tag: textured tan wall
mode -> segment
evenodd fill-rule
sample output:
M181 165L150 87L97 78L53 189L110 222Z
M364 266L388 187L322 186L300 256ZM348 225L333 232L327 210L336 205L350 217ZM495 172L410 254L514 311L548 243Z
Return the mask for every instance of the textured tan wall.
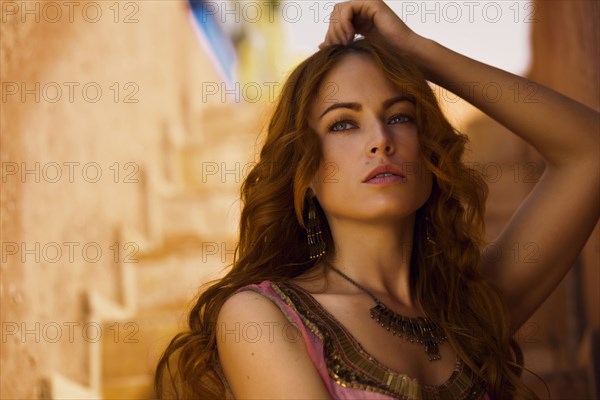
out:
M215 81L216 75L194 37L186 13L185 2L164 1L152 2L95 2L85 15L82 11L88 2L76 2L72 23L63 2L62 17L54 22L55 16L44 2L10 2L2 1L1 48L2 112L0 117L2 172L2 277L0 292L3 337L0 376L1 398L35 398L42 395L39 383L40 376L47 371L57 371L67 378L85 385L90 384L89 343L96 333L89 331L85 337L76 325L69 341L69 322L83 326L88 311L82 297L89 288L117 304L122 300L118 290L120 278L110 246L120 240L121 252L117 257L123 262L126 253L133 254L138 243L133 239L133 247L123 249L124 241L132 241L118 234L121 227L140 232L145 237L152 237L153 221L148 215L148 198L154 196L150 182L166 182L164 143L170 135L187 134L198 127L195 115L205 108L199 96L201 81ZM87 243L104 251L96 262L87 261L80 250ZM23 167L33 169L39 164L39 183L34 174L19 175ZM39 84L40 90L21 98L21 84L32 90ZM70 259L65 242L76 242L74 256ZM76 162L72 183L66 162ZM94 86L102 89L98 102L93 102ZM102 13L97 22L90 22L98 5ZM57 332L55 323L61 328L62 339L52 344ZM64 253L55 261L54 242ZM61 166L62 177L54 184L56 167ZM69 100L68 81L75 85L73 98ZM81 90L85 84L91 84L87 100ZM96 164L103 175L93 183L96 169ZM56 99L55 86L62 88L62 97ZM34 252L26 255L21 251L23 245ZM23 16L24 6L35 12ZM11 243L20 244L15 255ZM103 330L104 335L114 335L115 331ZM82 175L85 164L91 167ZM120 7L117 18L114 5ZM123 330L117 340L123 341ZM12 174L15 164L19 170ZM25 335L23 329L33 332Z

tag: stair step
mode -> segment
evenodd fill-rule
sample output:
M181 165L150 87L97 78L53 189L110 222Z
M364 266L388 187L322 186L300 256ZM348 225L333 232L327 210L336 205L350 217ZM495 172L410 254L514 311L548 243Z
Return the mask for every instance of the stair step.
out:
M91 399L96 400L101 398L99 393L86 386L71 380L59 374L50 374L43 377L41 382L42 388L41 399L55 399L68 400L73 399L80 400Z
M109 382L114 379L118 379L130 376L136 376L153 375L156 364L160 356L172 338L179 332L185 329L186 317L186 305L181 305L179 309L163 310L138 315L128 320L104 324L103 329L104 334L102 340L102 382Z
M233 245L222 242L205 242L203 252L201 243L196 249L190 249L186 252L166 254L154 259L148 257L139 263L137 273L137 285L136 290L138 294L137 305L138 309L150 309L166 306L177 306L181 304L188 304L200 290L203 283L223 276L225 267L233 261Z
M115 400L120 399L124 400L139 399L149 399L154 398L153 383L153 375L138 375L112 379L104 382L102 393L105 400Z
M199 192L179 194L163 199L162 209L164 224L162 233L166 236L187 236L208 237L231 236L236 232L239 221L239 190L238 185L234 185L229 189L216 185L211 193Z

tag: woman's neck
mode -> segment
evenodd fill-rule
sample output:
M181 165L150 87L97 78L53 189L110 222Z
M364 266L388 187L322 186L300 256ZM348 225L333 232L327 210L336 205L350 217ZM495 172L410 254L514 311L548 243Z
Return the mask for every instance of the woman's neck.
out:
M371 291L390 296L409 307L414 306L410 285L410 263L413 247L414 215L401 221L377 224L344 220L340 221L328 221L335 243L335 254L331 254L328 258L329 263ZM329 271L328 278L336 279L332 275L342 278L333 271Z

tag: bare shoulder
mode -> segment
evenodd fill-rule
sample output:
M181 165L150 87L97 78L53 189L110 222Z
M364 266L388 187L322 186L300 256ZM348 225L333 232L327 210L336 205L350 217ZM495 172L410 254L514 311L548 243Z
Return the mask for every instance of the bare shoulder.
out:
M246 317L278 317L279 311L277 307L266 297L252 290L244 290L234 294L227 299L222 306L218 318L224 322L232 318L238 319Z
M274 336L275 327L290 329L296 329L286 318L278 307L268 297L251 290L245 290L236 293L229 297L223 304L217 317L217 342L220 353L233 348L238 349L251 344L255 347L282 340L281 335Z
M216 329L217 337L217 345L219 356L225 371L243 367L239 361L241 357L250 357L251 363L265 362L270 364L275 361L277 351L287 348L299 351L302 344L301 336L295 331L293 337L298 340L285 340L281 333L282 329L290 329L291 324L275 304L268 298L256 292L250 290L246 290L234 294L227 299L222 306L218 316ZM296 329L293 325L291 329Z
M217 319L217 346L220 363L226 378L232 389L236 398L299 398L329 399L327 391L309 356L301 335L297 332L292 333L291 329L295 329L282 312L269 298L251 290L245 290L232 295L224 302Z

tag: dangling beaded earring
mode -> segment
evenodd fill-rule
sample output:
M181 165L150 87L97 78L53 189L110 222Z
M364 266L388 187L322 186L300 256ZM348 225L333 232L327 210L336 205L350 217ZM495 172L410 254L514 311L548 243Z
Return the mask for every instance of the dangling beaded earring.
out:
M313 191L309 188L307 193L308 201L308 212L307 231L307 235L310 257L311 261L321 257L327 252L325 250L326 246L322 236L322 232L319 218L314 201L315 197Z

